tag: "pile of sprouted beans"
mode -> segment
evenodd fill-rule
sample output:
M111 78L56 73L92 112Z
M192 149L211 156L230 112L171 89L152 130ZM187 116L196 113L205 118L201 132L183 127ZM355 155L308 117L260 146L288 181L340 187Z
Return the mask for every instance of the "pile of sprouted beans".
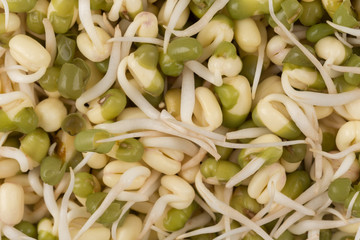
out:
M228 239L335 240L360 239L360 166L359 162L360 140L360 0L131 0L0 0L0 239L79 240L202 239Z

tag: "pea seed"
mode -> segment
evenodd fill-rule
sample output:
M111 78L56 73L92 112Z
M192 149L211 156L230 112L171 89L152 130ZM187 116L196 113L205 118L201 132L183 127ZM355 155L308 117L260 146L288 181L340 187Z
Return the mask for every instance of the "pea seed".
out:
M116 153L116 158L122 161L131 162L137 162L141 160L144 152L144 148L141 142L133 138L132 138L122 141L119 145L119 147Z
M177 60L175 61L183 62L191 60L194 60L201 56L202 52L202 47L201 45L196 39L188 37L181 37L183 38L178 38L169 43L167 53L171 58Z

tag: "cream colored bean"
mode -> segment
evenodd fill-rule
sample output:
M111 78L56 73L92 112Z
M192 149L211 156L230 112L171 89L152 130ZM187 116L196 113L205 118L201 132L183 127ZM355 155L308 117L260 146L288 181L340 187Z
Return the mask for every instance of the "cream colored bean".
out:
M176 160L165 154L159 149L155 148L145 148L144 152L143 157L142 157L145 163L154 169L158 171L167 175L173 175L177 173L181 170L181 162Z
M136 33L137 33L138 36L143 37L157 37L158 33L158 22L157 17L153 14L149 12L142 12L135 16L134 22L138 22L139 23L139 27Z
M38 202L41 198L41 196L37 195L34 191L29 182L27 174L21 174L6 178L5 179L4 183L11 183L16 184L22 186L22 187L24 191L24 203L27 204L34 204Z
M99 103L99 99L95 99L89 103L89 109L86 113L86 115L91 123L95 124L99 124L104 122L107 121L103 118L102 113L101 106Z
M66 163L67 162L73 158L76 154L77 152L74 145L75 137L70 135L64 131L62 130L60 130L56 135L55 142L56 140L57 145L55 150L59 157L63 159Z
M43 128L46 132L52 132L58 130L61 126L61 124L64 119L67 115L67 111L62 101L56 98L48 98L42 101L36 106L35 111L39 119L39 126Z
M344 45L336 38L331 36L329 36L319 40L315 45L315 51L316 53L319 57L329 61L334 64L339 65L344 61L348 54L346 49Z
M360 121L350 121L341 126L336 136L336 145L339 150L342 151L354 144L355 144L360 142Z
M280 142L283 140L277 136L273 134L265 134L255 139L250 142L251 144L268 143ZM244 156L249 156L252 154L259 153L267 149L266 147L262 148L249 148L241 150L244 151ZM282 149L282 147L280 146L278 146L275 148Z
M159 25L168 25L170 18L171 15L167 15L167 16L164 15L165 9L168 4L168 1L166 1L161 7L158 16ZM175 25L175 29L181 29L186 23L188 19L190 12L189 8L187 7L181 14Z
M8 25L5 31L8 33L13 32L19 29L21 24L21 23L20 19L18 15L14 13L9 13L9 18Z
M40 220L37 226L37 230L39 234L42 234L46 232L47 233L52 233L53 231L53 221L51 219L47 218L44 218Z
M123 224L118 228L117 229L116 236L118 240L136 240L140 233L142 228L142 220L137 216L133 214L129 214L126 218Z
M110 234L110 229L105 227L101 224L95 223L95 224L81 235L78 239L79 240L110 240L111 232ZM82 218L77 218L70 223L70 229L69 227L71 237L74 238L82 226L86 221L88 219Z
M353 234L356 234L358 230L360 227L360 223L353 223L355 224L351 224L341 227L338 228L339 230L345 233L348 233L343 235ZM343 239L342 237L341 239Z
M92 157L91 157L87 163L88 166L93 169L101 169L105 167L108 162L108 156L104 154L94 153ZM85 157L87 153L84 154Z
M220 56L218 57L214 55L210 57L208 61L208 65L209 71L215 74L218 73L227 77L234 77L238 75L241 72L242 68L242 62L238 55L234 58L227 58Z
M214 94L208 88L204 87L198 87L195 91L195 96L194 119L194 123L210 131L212 131L217 128L222 124L222 112L219 104Z
M240 116L247 116L250 111L252 103L251 90L251 88L248 79L246 79L246 77L238 75L239 76L225 78L223 79L224 83L234 87L239 94L238 100L237 101L235 105L230 109L229 108L229 113Z
M302 163L301 161L294 163L292 163L288 162L281 158L280 161L281 164L284 168L287 173L290 173L296 171L301 164Z
M235 39L239 46L242 50L248 53L251 53L256 52L261 43L261 37L259 29L257 26L255 21L251 18L248 18L244 19L235 21L235 29L234 27L235 35Z
M284 167L280 163L275 163L268 166L262 168L254 175L250 181L248 188L248 193L251 197L256 199L260 204L265 204L269 201L270 197L267 185L269 181L274 181L275 185L277 191L281 191L281 189L285 186L286 180L286 175Z
M360 120L360 108L359 110L360 99L358 99L354 101L345 105L344 106L349 115L351 116L353 120Z
M284 91L281 84L281 78L278 76L271 76L261 81L257 89L255 98L252 103L253 107L256 106L259 101L268 95L274 93L284 93Z
M285 69L285 67L284 66L284 71L282 71L288 75L290 84L295 88L301 89L302 90L306 90L312 85L320 78L319 74L315 69L302 67L291 69Z
M291 49L292 48L287 47L287 43L281 36L277 35L273 37L268 41L266 49L266 54L269 59L275 64L281 66L283 65L282 62Z
M216 38L221 39L221 41L227 41L229 42L233 40L234 34L233 26L230 24L233 24L224 19L212 19L198 34L196 38L199 41L203 47L209 46Z
M77 36L77 45L81 53L88 59L94 62L98 62L102 61L106 59L110 56L111 50L111 43L106 42L110 39L110 37L106 31L99 27L95 27L97 34L97 35L100 40L103 46L99 49L94 45L89 36L86 32L83 32Z
M14 176L20 171L20 167L19 164L16 160L7 158L2 158L4 159L0 159L0 177L1 179L10 177Z
M11 226L19 223L22 219L24 212L24 190L20 185L12 183L3 183L0 187L0 218L3 223Z
M21 94L22 96L22 97L9 103L2 105L1 108L8 116L11 120L15 117L16 114L20 112L23 108L29 107L33 107L33 104L30 98L25 94Z
M195 181L196 175L197 173L200 169L200 165L199 165L183 170L182 169L179 173L179 176L183 178L185 180L190 184L193 184Z
M160 196L164 196L166 194L173 194L179 197L179 200L172 202L169 203L170 206L179 209L183 209L189 206L192 202L195 197L195 193L194 190L190 184L188 183L183 179L182 178L175 175L170 175L172 176L163 176L161 179L161 185L159 189L159 192Z
M126 162L118 160L114 160L116 161L112 161L106 165L103 171L103 183L109 187L112 187L117 183L124 172L131 168L143 165L137 162L131 163L133 162ZM138 176L126 190L135 190L140 188L145 182L147 178L144 176Z
M355 159L348 170L344 174L339 177L342 178L348 178L353 182L354 182L359 178L360 174L360 165L357 159ZM336 172L344 160L344 158L340 158L342 159L333 159L329 160L330 163L334 171L334 173Z
M143 11L143 5L141 0L124 0L122 5L120 9L120 12L124 13L126 15L130 15L130 17L132 17L138 13L142 11Z
M147 115L138 108L136 107L128 107L124 109L117 118L118 122L120 120L131 119L148 118Z
M314 107L317 119L320 119L318 120L325 118L329 116L333 113L334 109L331 107L315 106Z
M22 34L18 34L13 37L9 42L10 53L13 58L20 64L29 70L35 72L42 68L46 68L50 65L51 57L47 51L42 45L32 38L26 35ZM33 60L36 59L36 61Z

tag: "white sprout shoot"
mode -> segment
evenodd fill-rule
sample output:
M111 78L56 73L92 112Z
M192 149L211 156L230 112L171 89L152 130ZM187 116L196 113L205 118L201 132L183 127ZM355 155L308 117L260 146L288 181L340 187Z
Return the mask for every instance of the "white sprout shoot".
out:
M156 131L139 131L141 132L136 132L132 133L124 134L113 137L108 138L99 140L95 142L98 143L111 142L118 141L130 138L147 137L158 137L163 136L165 135Z
M115 35L115 29L111 24L108 19L106 13L104 12L102 16L103 17L103 21L105 26L105 28L110 35L113 36Z
M186 163L182 164L182 170L186 170L193 167L197 166L203 160L207 153L207 151L201 148L200 148L198 152L193 157L189 159Z
M360 74L360 67L343 66L336 65L330 64L329 63L329 67L334 70L336 71L345 73L345 72L357 74Z
M261 42L259 47L258 48L258 55L253 82L252 89L252 99L255 99L256 92L260 79L264 61L265 54L265 50L267 43L267 33L265 27L260 23L257 24L260 32L261 38ZM268 0L270 1L272 0Z
M253 175L258 170L263 166L266 160L262 158L256 157L255 157L243 168L237 173L226 183L226 187L229 188L231 188L240 183L244 180Z
M200 137L204 136L204 137L220 141L225 141L225 136L219 133L209 131L200 127L190 124L179 121L176 120L170 113L165 110L162 110L161 113L160 118L163 120L165 120L174 124L182 128L188 132L188 129L190 132L194 132L194 135L191 136L195 136Z
M56 46L56 39L54 30L49 20L50 19L44 18L42 22L43 22L44 27L45 31L45 37L46 49L49 53L51 57L51 61L49 66L52 66L55 60L56 56L57 49Z
M295 212L285 220L276 232L275 231L274 237L277 238L286 230L296 222L305 216L306 215L301 212ZM323 194L317 197L305 204L305 207L307 207L311 209L317 209L321 207L327 200L328 198L327 193L323 193Z
M360 143L355 143L357 144L354 144L344 150L340 152L334 153L330 153L322 151L320 151L316 149L310 149L311 151L316 152L323 155L325 157L331 159L339 159L343 158L349 154L353 152L356 152L360 150Z
M353 152L349 154L343 159L343 160L341 164L334 174L332 181L340 177L348 171L349 171L356 158L355 153Z
M190 0L181 0L179 1L175 1L173 2L177 2L176 6L174 7L170 18L167 26L165 30L164 38L164 42L163 51L165 53L167 52L167 48L170 41L171 33L175 27L181 15L185 9L186 9L190 2ZM164 15L169 15L166 11L170 10L170 6L168 7L168 5L171 5L170 2L172 1L167 1L167 2L165 10ZM166 9L167 7L169 8L167 9Z
M125 57L120 63L118 67L117 74L118 81L120 85L131 101L136 105L150 118L154 119L158 119L160 116L160 112L150 104L140 92L131 84L129 82L126 76L126 72L128 61L128 57Z
M3 146L3 145L7 139L7 138L11 132L3 132L5 133L0 133L0 147Z
M150 171L148 168L141 166L137 166L139 167L134 167L124 172L121 176L119 180L116 184L109 192L105 198L97 209L86 222L75 236L73 240L76 240L87 230L93 225L96 221L106 210L119 194L132 184L132 183L137 177L142 176L149 177L150 175Z
M223 230L224 228L224 217L222 217L220 221L214 225L194 230L190 232L185 233L177 237L176 239L183 239L203 234L219 232Z
M108 40L108 42L130 42L147 43L152 44L160 46L163 46L164 42L163 40L157 38L145 37L127 36L123 36L125 37L115 37Z
M202 176L200 171L199 171L196 176L195 181L195 186L199 193L210 207L214 209L215 211L220 213L231 218L248 227L255 232L264 239L269 240L273 239L268 235L268 234L255 223L246 217L242 214L223 202L217 199L205 186L202 181Z
M54 220L52 231L53 236L58 234L59 220L59 209L54 195L53 186L44 183L43 189L44 193L44 201L47 208Z
M114 2L108 14L108 17L110 21L117 21L119 17L119 13L124 1L125 0L114 0Z
M340 32L335 31L335 36L341 43L350 48L354 48L353 47L349 42L347 42L346 38L345 38L338 33ZM342 33L345 34L347 33Z
M7 30L9 23L9 17L10 13L9 8L7 1L8 0L1 0L2 6L4 10L5 18L5 30Z
M120 55L121 43L113 43L110 57L109 62L108 70L102 79L91 88L82 93L80 97L76 101L76 107L80 112L85 113L87 109L84 104L100 96L104 93L113 85L116 80L117 68L120 62ZM115 37L121 36L121 32L118 26L115 29Z
M10 65L12 66L5 67L1 67L0 69L0 73L7 72L13 70L20 70L26 72L28 72L28 70L24 67L20 65Z
M192 71L185 66L182 75L181 95L180 110L181 121L187 123L192 124L192 117L195 104L195 84L194 75Z
M215 144L218 146L229 148L237 149L256 148L274 147L279 146L287 146L301 144L306 144L308 143L304 140L295 140L278 142L266 143L262 143L250 144L252 143L247 144L243 144L227 142L223 142L214 140Z
M346 213L346 219L349 219L350 218L352 214L352 210L356 200L359 194L359 191L357 191L354 195L349 203Z
M26 235L22 232L14 227L8 225L4 225L2 228L3 235L10 239L25 240L37 240L34 238L30 237Z
M74 187L75 179L74 171L70 167L70 182L68 187L62 199L60 208L59 219L59 239L71 239L70 233L69 230L69 223L67 217L69 200L72 193Z
M26 172L31 169L32 169L32 165L30 161L31 161L20 149L12 147L2 146L4 147L0 147L0 156L2 157L15 159L19 164L21 172Z
M48 155L51 156L54 154L55 149L57 145L57 143L55 142L52 144L51 144L48 150Z
M172 233L163 240L168 240L179 239L180 236L185 233L192 229L199 228L209 223L211 219L211 218L208 214L204 212L192 218L187 221L183 228Z
M23 73L19 70L15 68L16 69L11 69L7 71L7 74L10 79L14 82L21 83L32 83L38 80L44 75L46 71L46 67L43 66L43 67L38 68L40 69L35 72L30 74L25 74ZM5 67L17 66L16 62L11 56L9 51L8 50L5 54Z
M74 169L75 174L76 173L82 169L80 168L83 168L95 153L93 152L87 152L85 156L78 164Z
M294 234L299 235L311 230L318 229L333 229L352 224L360 222L360 218L352 218L347 221L337 220L304 220L295 224L290 227L289 226L289 231L293 232Z
M88 212L87 213L86 207L78 207L71 209L67 214L67 222L69 222L69 223L73 220L80 217L84 218L88 218L92 215Z
M58 198L68 187L70 180L69 172L68 174L66 171L63 177L59 183L57 185L54 192L55 198L55 199L59 199Z
M210 70L198 61L192 60L185 62L185 66L191 70L193 72L205 80L212 84L216 86L220 86L224 83L223 82L221 75L217 75L210 72Z
M137 192L138 194L142 194L145 196L150 197L157 190L161 183L157 180L160 178L160 173L156 171L152 171L151 175L150 176L141 188ZM112 225L111 230L111 234L113 239L116 240L116 232L118 225L122 218L126 213L135 203L136 202L132 200L125 203L126 204L122 207L122 211L119 217Z
M92 16L93 22L106 31L109 35L113 36L115 32L115 30L109 22L106 17L106 16L98 14L93 14ZM81 24L79 24L78 30L80 31L84 29L83 25ZM106 15L105 12L104 14Z
M255 128L250 128L242 129L226 133L226 138L230 140L237 139L256 138L265 134L268 134L272 132L267 128L265 127L253 127Z
M217 12L225 7L225 5L230 1L228 0L216 0L212 5L202 17L195 23L184 30L176 30L172 31L173 34L178 37L182 37L191 36L196 34L202 30L209 22Z
M38 167L29 171L28 176L28 180L31 187L37 195L42 196L43 196L43 187L42 183L40 179L40 168Z
M335 107L339 106L344 105L358 99L360 96L360 89L351 90L351 91L334 94L330 93L329 94L325 93L315 92L301 91L295 91L290 84L287 73L283 73L281 77L282 83L283 88L287 95L294 100L312 105L319 106L330 106Z
M179 196L174 194L166 194L162 196L155 202L155 203L149 213L147 214L143 228L138 238L141 239L147 234L151 227L161 216L163 214L168 203L179 201Z
M89 37L97 50L101 51L103 48L103 46L95 28L91 13L90 4L90 0L79 0L78 5L79 16L80 20L84 27Z
M203 198L200 198L195 192L195 196L194 200L204 211L208 213L208 214L213 220L214 222L216 219L216 217L214 213L211 209L206 203L207 202L203 202L205 201L201 199Z
M337 24L334 23L330 21L326 21L326 23L335 29L341 32L358 37L359 35L360 37L360 29L356 29L347 27Z
M360 238L360 227L357 231L355 236L355 240L359 240Z
M146 147L160 148L164 148L176 150L184 153L187 155L192 157L196 155L199 149L197 146L190 141L182 138L165 136L163 137L146 137L141 139L142 144Z

